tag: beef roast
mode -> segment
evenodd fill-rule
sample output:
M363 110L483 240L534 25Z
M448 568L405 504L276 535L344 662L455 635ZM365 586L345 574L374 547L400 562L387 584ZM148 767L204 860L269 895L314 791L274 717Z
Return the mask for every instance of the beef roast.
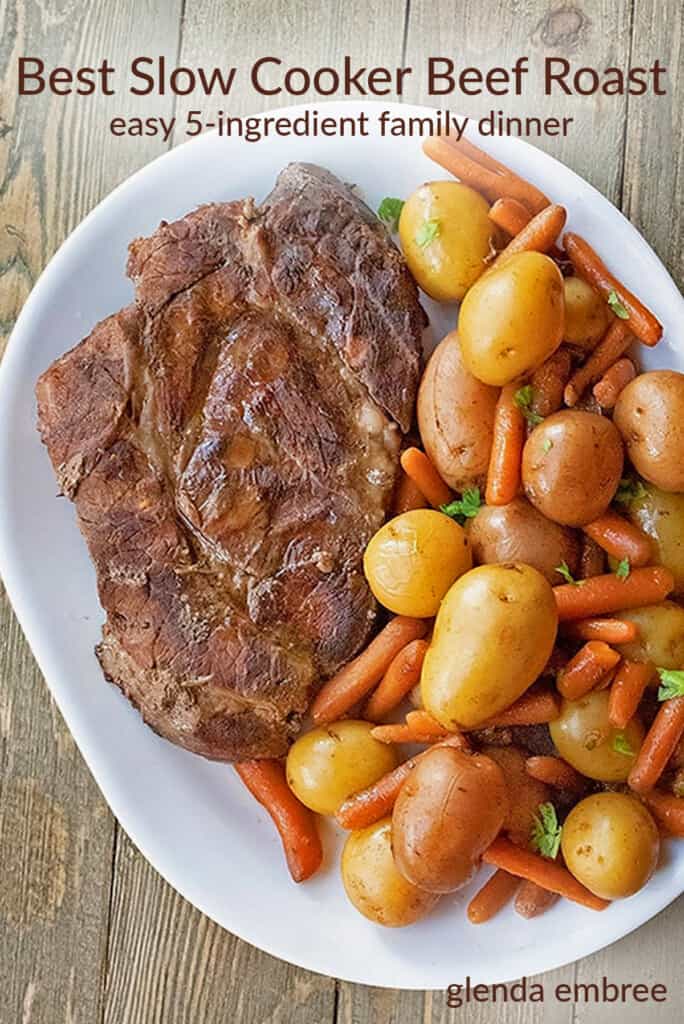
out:
M317 684L361 648L373 626L376 608L361 571L364 546L385 517L395 478L400 435L411 423L419 371L423 314L412 279L384 229L351 190L321 168L295 163L282 172L273 192L259 209L249 200L207 205L131 244L128 271L137 291L134 304L97 325L89 337L54 363L38 382L39 426L63 493L72 498L95 565L100 599L107 616L97 653L106 676L118 685L157 733L193 751L221 761L283 754L296 732Z

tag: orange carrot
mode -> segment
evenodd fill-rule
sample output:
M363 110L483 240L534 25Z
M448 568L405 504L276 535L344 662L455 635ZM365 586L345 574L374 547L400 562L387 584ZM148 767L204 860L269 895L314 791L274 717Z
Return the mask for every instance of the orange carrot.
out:
M612 682L609 700L608 718L611 725L619 729L624 729L635 714L645 690L654 674L654 666L649 662L635 662L624 660L618 669Z
M499 227L511 236L518 235L531 219L531 214L525 206L516 200L509 197L497 199L489 210L489 218Z
M605 334L584 363L575 372L570 379L564 390L564 399L567 406L575 406L589 385L599 380L610 366L623 356L632 343L632 336L625 322L620 320L615 320L608 328Z
M523 694L518 700L506 710L474 728L479 729L497 727L542 724L552 721L558 717L559 711L559 705L556 696L550 691L543 689L532 689Z
M415 484L430 504L437 509L442 505L450 502L453 496L451 491L441 477L427 456L421 451L413 446L403 451L400 458L401 465L408 477L412 479Z
M628 559L631 568L641 567L649 563L653 556L651 539L644 533L617 513L609 509L600 517L583 527L585 533L610 555L617 559Z
M583 580L604 574L606 562L605 554L599 546L584 533L581 538L581 543L579 573L579 579Z
M591 909L602 910L608 906L608 902L596 896L572 876L568 870L555 861L544 858L521 847L502 837L498 837L483 854L483 861L530 881L546 889Z
M402 470L394 492L392 511L393 515L398 515L404 512L426 507L427 501L415 482Z
M289 870L295 882L301 882L313 875L321 865L323 853L321 843L313 813L298 800L287 784L284 765L280 761L266 759L244 761L234 765L237 773L248 790L267 811L275 824L281 839Z
M348 798L341 806L334 817L344 829L353 830L365 828L391 813L401 787L419 760L430 751L426 750L407 760L373 784ZM444 746L453 746L459 749L464 749L464 737L459 734L453 734L428 749Z
M436 729L431 729L419 724L412 725L407 722L373 726L371 730L371 735L380 742L388 744L395 743L424 743L431 744L448 735L448 731L438 725Z
M565 623L563 627L563 634L585 640L601 640L608 644L622 644L634 642L638 635L638 629L635 623L613 618L588 618Z
M407 712L406 719L407 724L417 729L421 729L425 732L432 732L437 733L441 732L445 735L454 735L459 731L456 729L447 730L427 711L421 708Z
M316 724L323 724L333 721L345 714L378 683L399 651L409 643L424 636L429 626L428 621L396 615L371 642L366 649L324 684L312 704L311 715Z
M424 141L423 150L428 157L439 164L466 184L480 191L492 201L499 198L510 197L518 200L534 214L549 205L549 200L541 191L465 139L458 140L448 136L432 136Z
M429 644L421 638L411 642L399 651L392 661L375 691L372 693L364 710L364 718L375 723L380 720L401 703L414 686L419 682L423 661Z
M610 366L593 388L593 394L603 409L609 409L614 407L621 392L636 375L636 369L631 359L623 357Z
M596 576L576 584L565 584L554 587L560 621L590 617L661 602L674 589L674 578L669 570L661 566L634 569L626 578L622 579L613 574Z
M582 277L608 300L613 293L630 317L625 321L632 332L647 346L654 346L662 336L662 326L655 316L628 290L611 274L591 246L582 237L572 233L566 233L564 240L564 247L576 273Z
M676 697L663 702L644 740L628 778L628 786L638 793L645 793L654 788L681 738L684 733L684 697Z
M546 889L526 879L520 885L515 898L514 909L519 915L526 919L530 919L539 916L556 903L559 898L557 894Z
M519 878L498 868L483 886L471 900L467 908L467 914L469 921L473 924L479 924L487 922L492 918L507 904L520 883Z
M525 765L527 773L533 778L553 787L577 792L584 790L586 785L583 778L574 768L561 758L553 756L534 756L527 758Z
M499 268L513 256L523 252L532 251L547 253L553 246L566 221L567 213L564 207L559 205L548 205L533 217L525 227L513 238L505 249L501 251L490 266Z
M525 420L522 411L515 402L516 384L510 384L502 388L496 407L493 432L493 439L488 470L485 500L488 505L504 505L509 503L516 495L520 485L520 478L522 451L525 439Z
M596 641L592 640L585 643L581 649L570 660L558 676L557 681L557 687L562 696L568 700L576 700L583 696L599 684L608 672L615 667L620 659L619 653L614 650L602 641Z
M684 838L684 799L658 790L654 790L643 795L644 801L651 811L661 827L674 836Z
M546 417L559 410L563 403L563 393L571 371L571 356L569 350L563 346L555 351L533 374L531 378L532 396L531 411L540 417Z

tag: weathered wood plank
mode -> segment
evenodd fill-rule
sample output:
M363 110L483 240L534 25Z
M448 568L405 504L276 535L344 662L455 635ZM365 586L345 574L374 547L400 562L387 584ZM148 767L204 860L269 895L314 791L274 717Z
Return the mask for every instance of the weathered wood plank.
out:
M2 858L2 884L0 891L0 1017L1 1024L53 1024L101 1019L115 823L51 700L0 587L0 847ZM23 302L41 270L66 235L116 183L161 150L152 140L120 141L107 134L107 119L117 113L133 113L133 105L122 96L104 101L40 96L17 98L16 64L19 55L39 55L48 65L94 63L106 55L117 67L128 62L134 46L175 57L181 0L147 0L142 4L109 4L105 0L31 4L15 0L0 0L0 352Z

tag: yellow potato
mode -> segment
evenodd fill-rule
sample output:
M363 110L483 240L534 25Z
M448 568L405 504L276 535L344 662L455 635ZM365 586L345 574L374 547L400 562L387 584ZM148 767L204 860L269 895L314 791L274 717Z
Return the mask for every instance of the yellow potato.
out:
M417 404L417 417L421 439L426 452L446 483L457 492L477 486L484 488L492 443L495 409L499 393L497 389L484 384L469 373L463 364L457 332L453 331L442 340L431 356L420 383Z
M654 540L654 561L667 567L675 577L674 597L684 597L684 494L663 491L651 484L643 484L644 494L630 502L628 508L629 518Z
M492 252L496 229L488 215L489 206L482 196L467 186L453 181L437 181L421 185L404 204L399 222L399 236L406 261L413 276L420 287L433 298L441 302L459 301L486 268L485 260Z
M563 826L561 848L567 867L576 878L597 896L609 900L629 897L644 887L656 868L660 849L659 833L652 816L640 801L626 794L605 792L586 797L571 810Z
M513 256L500 267L487 272L468 292L460 308L458 328L465 367L478 379L489 385L502 386L527 375L540 366L561 344L564 321L564 297L562 276L556 264L548 256L534 252L524 252Z
M399 792L392 816L393 851L396 864L402 875L421 888L436 893L454 891L467 883L474 873L481 855L499 833L508 811L509 801L503 773L498 765L490 758L445 747L433 749L418 762Z
M362 830L352 832L345 843L341 860L342 879L347 896L356 909L374 923L389 927L401 927L411 924L425 916L437 902L438 896L420 889L402 876L395 865L392 853L392 826L390 818L386 818Z
M670 370L658 370L639 374L621 391L614 409L614 421L623 437L629 458L637 471L642 477L666 492L684 492L684 460L681 455L684 448L684 374Z
M540 674L552 651L556 636L558 619L552 587L536 569L521 563L480 566L465 574L449 589L437 616L432 640L424 662L421 678L421 690L425 708L444 726L476 727L511 705Z
M435 615L444 596L452 583L472 566L470 546L463 528L443 513L430 509L418 509L400 514L389 521L376 533L367 546L364 556L364 571L371 590L380 604L397 614L421 618Z
M594 691L575 701L563 700L560 716L549 724L552 739L560 755L582 774L595 780L607 782L624 782L627 778L643 741L644 731L639 719L633 718L623 730L615 729L608 720L609 691Z
M394 747L375 740L371 734L372 724L365 722L348 719L313 729L299 737L289 750L286 763L286 772L288 784L300 801L316 813L333 815L348 797L372 784L396 766L397 760Z
M659 604L620 612L616 617L636 624L639 632L637 639L630 643L619 645L618 649L623 656L632 661L649 661L658 667L669 669L681 669L684 665L684 608L670 600ZM653 682L657 684L657 676Z
M593 349L607 329L612 315L605 299L581 278L573 276L564 279L565 315L564 340L573 345L586 350Z

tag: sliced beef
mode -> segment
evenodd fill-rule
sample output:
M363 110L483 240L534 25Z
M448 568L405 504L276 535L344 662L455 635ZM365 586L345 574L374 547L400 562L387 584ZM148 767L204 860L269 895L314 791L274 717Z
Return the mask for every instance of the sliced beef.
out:
M401 432L410 426L419 372L423 315L411 277L383 228L358 198L327 171L307 165L290 165L261 209L248 200L208 205L130 245L128 271L136 286L136 303L99 324L81 344L54 363L37 384L39 425L63 493L72 498L96 568L100 600L108 616L97 653L106 676L118 685L157 732L192 751L220 760L282 755L296 733L317 684L356 653L372 631L376 608L361 571L363 548L384 518L394 485Z

